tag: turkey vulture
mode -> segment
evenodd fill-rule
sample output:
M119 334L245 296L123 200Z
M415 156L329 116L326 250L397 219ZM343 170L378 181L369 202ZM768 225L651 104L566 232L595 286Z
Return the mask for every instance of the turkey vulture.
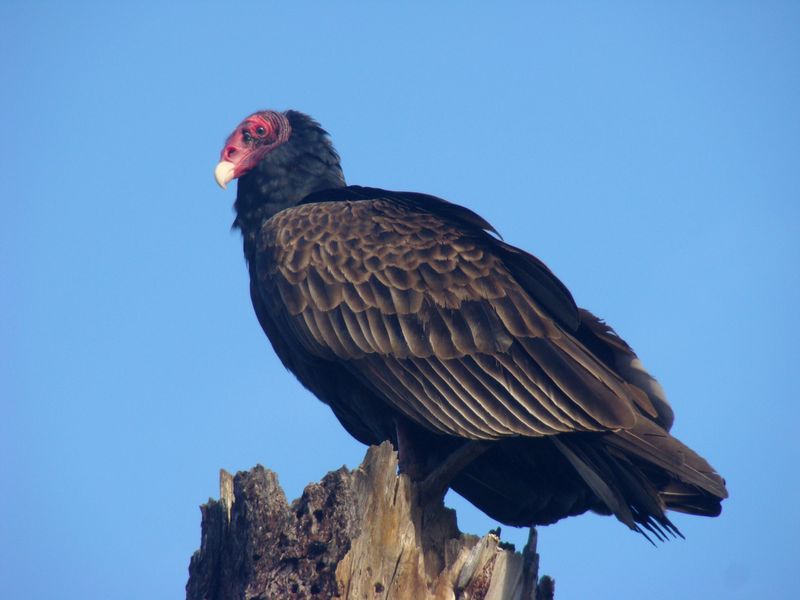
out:
M531 255L500 240L489 223L469 209L429 195L346 185L338 156L326 132L309 115L292 111L260 111L246 118L227 139L214 175L221 187L238 178L234 227L241 230L250 278L250 294L257 318L283 364L332 411L347 431L365 445L390 440L400 452L401 467L421 480L449 461L456 465L446 484L498 522L516 526L547 524L588 510L614 515L634 531L681 535L665 514L666 509L716 517L727 494L724 481L703 458L668 433L674 416L659 384L647 373L631 348L604 322L575 304L570 292L543 263Z

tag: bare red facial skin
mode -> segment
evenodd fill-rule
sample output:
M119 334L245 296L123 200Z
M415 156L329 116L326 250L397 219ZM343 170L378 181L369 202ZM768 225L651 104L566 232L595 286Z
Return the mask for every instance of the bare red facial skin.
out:
M219 160L231 162L234 166L233 179L238 178L256 166L264 157L267 153L288 139L290 132L290 127L285 115L272 111L262 111L254 114L246 118L233 132L226 141Z

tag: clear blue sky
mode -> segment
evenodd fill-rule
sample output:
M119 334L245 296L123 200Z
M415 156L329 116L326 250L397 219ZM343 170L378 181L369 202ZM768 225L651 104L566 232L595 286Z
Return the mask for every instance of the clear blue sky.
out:
M217 494L217 468L246 469L259 462L277 471L290 497L332 468L359 463L364 451L279 364L251 312L240 240L230 229L234 192L217 189L211 175L224 139L243 116L259 108L297 108L316 116L333 135L349 182L433 193L478 210L510 241L543 258L571 289L579 303L606 318L633 346L665 387L677 414L675 434L711 460L727 479L731 495L719 520L674 516L687 538L654 548L612 519L585 515L541 530L542 567L557 579L559 600L598 598L630 599L800 597L796 561L800 533L798 411L800 225L800 6L796 2L548 3L458 3L435 9L423 3L277 3L93 4L5 2L0 7L0 174L0 483L0 598L169 599L182 597L190 555L200 544L200 503ZM482 534L495 524L454 498L463 530ZM525 532L504 528L504 538L522 544Z

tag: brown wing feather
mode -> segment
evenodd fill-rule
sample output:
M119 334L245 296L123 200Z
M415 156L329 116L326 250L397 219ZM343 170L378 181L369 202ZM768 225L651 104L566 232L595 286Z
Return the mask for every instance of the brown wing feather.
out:
M610 354L609 361L612 367L628 381L635 386L637 404L642 411L652 418L667 431L671 429L674 419L674 414L662 387L644 368L638 357L626 342L620 338L612 328L589 311L584 309L580 309L581 324L580 337L590 348L597 343L601 343L606 354Z
M281 314L308 353L339 362L401 412L432 431L474 439L497 439L512 436L542 436L561 432L621 430L633 426L641 401L635 390L568 333L526 291L484 239L466 234L437 216L381 200L300 205L277 214L264 225L256 267L263 301Z

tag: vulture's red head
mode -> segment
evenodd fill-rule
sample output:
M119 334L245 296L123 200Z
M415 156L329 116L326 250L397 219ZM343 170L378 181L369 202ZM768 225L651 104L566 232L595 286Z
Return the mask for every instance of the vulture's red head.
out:
M313 192L345 186L339 158L327 134L315 120L301 112L289 110L284 112L272 111L259 111L245 118L227 139L221 152L220 161L215 170L215 180L223 189L232 179L238 179L235 207L237 214L236 226L244 229L248 227L258 228L262 220L283 209L296 204Z
M258 165L269 153L289 139L291 134L291 126L286 114L273 111L260 111L249 116L236 128L226 141L220 156L220 161L215 169L215 178L218 184L224 189L231 180L236 179L248 172Z

